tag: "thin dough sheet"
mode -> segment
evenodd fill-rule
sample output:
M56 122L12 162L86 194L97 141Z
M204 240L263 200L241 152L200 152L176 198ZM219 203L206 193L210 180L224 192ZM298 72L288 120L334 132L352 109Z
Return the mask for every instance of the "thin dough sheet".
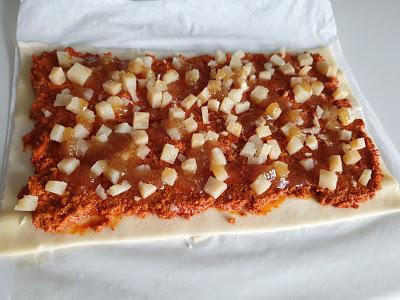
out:
M99 233L88 231L83 234L60 234L44 233L33 226L30 213L15 212L13 208L16 203L17 195L20 189L27 181L33 170L30 161L31 151L23 152L21 137L33 127L33 123L29 118L29 111L35 96L30 81L31 56L45 51L60 47L35 43L19 43L19 76L16 93L14 120L11 136L11 141L9 153L4 195L1 201L0 216L0 255L15 255L60 248L92 244L106 244L128 242L137 242L202 235L230 234L266 232L324 224L368 216L400 211L400 195L398 183L388 172L382 163L383 171L385 175L382 183L383 187L373 199L362 204L358 209L336 208L329 206L322 206L314 200L287 199L280 207L263 216L250 215L243 217L211 209L188 220L181 218L175 218L171 220L162 220L155 216L150 216L144 219L132 216L123 218L115 230L107 228ZM111 49L113 54L125 58L131 58L141 53L131 50ZM329 47L312 51L321 53L329 62L334 63ZM101 53L111 50L82 47L74 47L80 51L87 51ZM227 217L233 217L237 220L235 226L227 222ZM346 83L343 74L339 74L339 80ZM360 113L361 109L353 98L352 100ZM172 53L157 53L158 57Z

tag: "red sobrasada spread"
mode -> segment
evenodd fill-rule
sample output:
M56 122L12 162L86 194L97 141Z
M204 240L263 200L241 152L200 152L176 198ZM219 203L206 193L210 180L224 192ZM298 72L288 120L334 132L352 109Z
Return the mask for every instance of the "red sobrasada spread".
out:
M33 58L31 78L36 97L29 116L35 121L35 128L23 138L24 146L32 148L32 163L35 168L35 173L20 193L16 210L33 211L33 225L47 232L75 232L80 229L91 228L98 231L107 226L114 227L121 216L136 215L143 218L150 213L166 219L178 216L188 218L211 208L240 213L262 214L277 206L287 197L314 198L323 205L357 208L360 202L370 199L379 190L382 177L378 153L372 141L365 133L363 120L354 118L346 87L339 85L336 67L328 64L320 54L301 53L296 55L281 51L275 54L254 54L238 51L232 54L218 51L215 56L205 55L190 57L177 56L163 59L149 54L130 60L122 60L108 52L102 55L76 52L72 47L61 51L45 52Z

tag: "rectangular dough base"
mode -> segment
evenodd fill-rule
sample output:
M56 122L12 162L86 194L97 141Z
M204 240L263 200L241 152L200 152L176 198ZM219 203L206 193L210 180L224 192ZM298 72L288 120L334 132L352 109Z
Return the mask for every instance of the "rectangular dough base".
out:
M29 111L35 96L30 81L31 56L45 51L60 47L35 43L19 43L19 76L16 93L14 123L12 130L4 194L0 208L0 255L15 255L60 248L92 244L104 244L145 241L201 235L229 234L264 232L324 224L361 217L400 211L400 194L398 182L390 175L382 162L384 177L382 184L383 188L376 195L373 199L362 204L358 209L342 208L336 208L329 206L322 206L314 200L287 199L281 206L264 216L250 215L243 217L212 209L195 216L189 220L177 217L171 220L164 220L152 215L144 219L133 216L123 218L115 230L106 228L99 233L88 231L83 234L74 235L54 233L44 233L33 226L30 213L15 212L13 208L16 203L17 195L20 189L27 181L33 170L30 160L31 153L22 151L22 136L31 130L33 123L29 118ZM141 53L133 50L113 49L112 53L117 56L125 58L131 58ZM330 63L334 63L329 47L312 51L321 53ZM73 47L80 51L85 51L102 53L110 50L81 47ZM233 217L237 220L235 226L227 222L227 217ZM342 82L347 83L341 72L338 77ZM361 113L361 109L355 100L351 100ZM171 53L156 53L162 56Z

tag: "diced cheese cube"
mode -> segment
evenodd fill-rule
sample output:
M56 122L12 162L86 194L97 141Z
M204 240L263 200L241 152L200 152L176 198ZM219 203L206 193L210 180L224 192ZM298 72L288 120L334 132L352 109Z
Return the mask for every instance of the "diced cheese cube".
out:
M195 96L191 94L189 95L181 102L181 106L185 108L187 110L191 109L191 108L197 100L196 96Z
M227 184L222 181L217 179L214 177L210 176L206 184L203 189L205 193L206 193L215 199L217 199L227 188L228 187Z
M268 90L266 87L260 86L256 86L250 94L250 98L256 103L258 104L267 99L268 94Z
M93 96L94 92L93 89L88 88L84 90L83 94L83 98L86 100L91 100Z
M260 117L254 121L254 125L258 127L261 126L265 125L266 123L266 121L264 117Z
M263 138L271 135L272 134L270 130L269 126L265 125L261 125L256 128L256 134L257 134L259 138Z
M90 132L86 127L79 123L77 123L74 128L74 137L77 138L85 138L89 136L90 134Z
M338 177L334 172L322 169L320 170L319 179L319 186L324 189L326 188L327 189L333 191L336 189Z
M343 158L343 162L347 165L352 165L356 163L360 160L361 160L361 156L357 150L351 150L344 154Z
M276 160L280 156L281 152L280 146L279 146L278 142L274 139L266 141L268 142L266 143L271 146L271 150L269 154L270 159L272 160Z
M205 138L204 134L200 133L195 133L192 135L191 142L191 147L194 148L198 148L202 146L205 142Z
M213 131L209 130L210 131L207 131L205 139L207 140L205 141L208 141L217 142L219 138L219 134Z
M239 50L232 54L232 55L229 66L232 68L238 68L242 67L242 63L241 60L244 56L245 55L243 51L241 50Z
M141 164L143 165L140 165L136 167L136 171L140 173L148 173L152 170L151 169L150 165L146 164Z
M89 146L88 142L81 138L77 138L75 142L75 146L77 154L77 156L82 157L84 156L89 147Z
M103 124L102 124L100 128L98 130L96 134L96 136L104 136L108 137L112 132L112 129Z
M23 198L19 199L17 204L14 208L15 210L20 211L35 211L38 205L38 196L32 195L24 195Z
M56 53L59 65L62 67L67 68L71 67L73 62L73 57L67 52L61 51L57 51Z
M147 96L147 100L151 107L154 108L160 108L162 104L162 91L155 87L152 87L148 88Z
M262 146L257 148L256 156L261 158L263 163L264 162L267 160L269 154L270 154L272 147L272 146L266 143L265 142Z
M242 125L240 123L233 121L231 121L226 128L227 131L237 137L239 137L242 131Z
M247 158L252 157L254 156L257 150L257 145L251 142L246 142L246 143L243 147L240 153L240 156L247 157Z
M49 76L50 81L55 85L62 85L66 80L66 78L63 69L60 67L53 67Z
M165 162L172 164L174 164L175 161L179 153L179 149L174 146L170 144L165 144L162 151L160 159Z
M258 195L260 195L267 191L270 188L271 184L271 183L267 178L265 174L260 174L256 179L250 186L253 191Z
M203 124L210 124L209 117L208 107L207 106L203 106L202 108L201 106L201 111Z
M167 85L178 80L179 78L179 73L175 70L169 70L163 75L162 79Z
M269 104L264 113L265 116L270 120L277 120L281 114L282 112L282 111L278 103L276 102L272 102L274 103Z
M324 86L322 82L321 81L317 81L313 83L312 83L311 87L313 95L319 96L322 92L324 90Z
M297 56L297 61L298 61L300 66L309 66L313 64L313 58L309 52L304 52L306 53L302 53Z
M166 129L166 131L168 135L171 139L172 140L181 140L181 134L177 127L173 127L171 128Z
M154 84L154 88L155 88L161 91L162 92L167 91L168 89L167 83L165 81L161 80L156 80Z
M351 147L352 150L360 150L366 147L365 140L364 138L359 138L354 140L353 140L349 143Z
M299 84L303 83L304 79L301 77L291 77L290 80L290 87L292 88Z
M271 79L275 72L275 69L271 68L270 69L263 71L259 72L259 79L264 80L271 80Z
M191 173L195 173L197 169L197 164L195 158L190 158L182 162L181 166L183 170L188 172Z
M289 141L289 142L286 148L290 156L296 153L302 149L303 147L303 143L297 136L293 136Z
M98 186L97 184L96 191L95 189L97 195L98 195L101 200L103 200L107 199L107 195L105 190L100 183Z
M312 96L312 91L311 86L307 83L297 84L293 89L294 97L295 101L299 103L303 103L307 100Z
M66 107L66 109L74 113L74 114L78 114L84 110L88 107L88 102L85 100L81 98L76 97L72 97L69 103Z
M52 129L51 133L50 134L50 140L52 140L61 143L63 140L63 136L66 129L67 128L59 124L55 124Z
M182 65L181 59L178 57L173 57L172 62L173 67L177 69L180 69Z
M131 136L133 140L134 144L139 145L143 145L147 144L149 140L147 132L144 130L134 130L131 132Z
M299 161L300 165L302 165L305 170L308 171L314 168L314 160L311 158L307 158Z
M157 188L155 185L142 182L141 180L138 185L138 189L140 194L141 194L142 198L146 198L150 196L154 193L156 192Z
M118 81L110 80L108 80L102 84L102 86L105 92L111 95L117 95L122 89L122 83Z
M273 69L273 63L271 62L266 62L264 65L264 69L267 70Z
M55 101L54 101L53 105L57 107L60 106L67 106L70 102L73 96L68 94L57 94Z
M318 63L317 61L316 67L318 71L319 72L324 75L328 77L332 77L336 76L337 72L337 68L338 67L329 65L326 61L319 61Z
M185 113L181 108L177 107L173 107L169 108L169 118L175 118L173 119L183 120L185 117Z
M121 174L120 172L114 169L110 168L106 168L104 171L104 175L114 184L117 184L120 178Z
M186 132L188 133L192 133L196 131L198 127L198 125L196 121L191 117L182 122L184 126Z
M364 186L367 186L372 176L372 170L370 169L364 169L364 170L358 180L358 182Z
M150 148L149 148L145 145L139 145L136 151L136 156L140 158L140 159L144 159L150 152Z
M173 186L176 180L178 175L175 169L167 167L162 171L161 175L161 179L163 183L169 185L169 186Z
M329 166L329 170L333 172L337 172L341 173L343 170L342 163L340 155L332 155L328 158Z
M240 102L242 98L243 94L243 90L241 89L232 89L228 92L228 96L235 104Z
M248 101L243 101L245 102L240 102L235 104L235 110L236 114L238 114L242 113L246 111L250 108L250 102Z
M218 49L215 55L215 61L219 64L224 64L227 60L226 54L223 52L219 50Z
M89 68L80 64L81 63L75 63L67 72L67 76L68 80L81 86L83 86L92 73L92 70Z
M200 100L201 104L202 105L206 103L209 99L211 96L209 91L207 87L206 87L197 95L197 99Z
M126 134L131 132L132 128L128 123L124 122L125 123L118 124L115 128L115 132L118 133L122 134Z
M226 170L224 166L212 165L210 167L210 171L212 171L216 179L221 180L219 181L224 181L229 178L229 175Z
M172 95L167 91L165 91L165 93L164 91L162 95L161 108L167 107L166 106L171 103L172 99Z
M248 86L246 78L242 77L239 77L234 80L235 87L244 91L247 91L249 88L249 86Z
M92 174L96 176L96 177L101 175L105 170L107 166L107 162L104 160L100 160L93 164L93 165L90 170Z
M131 185L125 180L120 183L122 184L115 184L110 187L107 191L108 194L112 196L116 196L127 191L131 188Z
M350 141L352 137L352 132L347 130L341 130L338 132L339 138L339 140Z
M218 165L225 166L227 163L227 161L223 152L220 148L219 148L216 147L211 150L211 164L214 165Z
M332 95L335 100L339 100L344 99L349 95L349 93L346 89L342 87L338 87L332 94Z
M270 61L271 62L275 65L280 66L284 65L285 63L285 61L279 56L275 54L271 56Z
M314 135L310 135L305 138L305 142L306 146L310 148L312 150L317 150L318 148L318 141Z
M312 69L312 67L307 65L307 66L302 67L299 71L298 73L300 76L304 76L308 74L307 73Z
M137 100L136 90L137 88L137 80L135 74L131 73L125 73L122 77L122 89L130 94L132 100L135 101Z
M350 108L345 107L341 107L337 112L338 117L342 125L346 126L352 123L354 119L351 113L351 112Z
M105 101L101 101L95 105L96 112L98 116L104 120L111 120L115 119L115 114L111 104Z
M280 66L279 68L283 74L288 75L293 75L295 74L295 70L293 66L289 63L285 63L285 64Z
M227 114L230 114L232 109L233 108L235 104L229 97L225 97L222 102L220 106L220 111L221 111Z
M53 193L61 196L62 195L63 195L66 189L67 185L67 183L63 181L55 181L51 180L47 182L45 186L45 191Z
M193 85L198 81L200 77L200 73L198 69L193 69L191 70L186 72L185 77L185 81L187 85Z
M133 129L148 129L149 127L149 121L150 113L148 112L136 112L134 113L133 122Z

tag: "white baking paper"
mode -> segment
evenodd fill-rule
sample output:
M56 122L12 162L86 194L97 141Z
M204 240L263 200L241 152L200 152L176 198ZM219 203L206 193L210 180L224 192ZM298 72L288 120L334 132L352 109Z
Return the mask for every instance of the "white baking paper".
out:
M72 298L95 299L188 299L245 299L300 299L304 298L329 299L346 298L350 294L355 298L389 298L396 295L386 293L399 283L394 279L379 281L379 269L371 269L371 262L358 260L347 266L345 237L352 233L361 247L369 251L368 242L363 236L363 230L375 231L373 225L380 222L380 218L372 218L366 221L352 221L350 228L346 223L286 232L242 236L212 237L195 244L190 240L174 240L131 245L77 248L26 256L13 260L0 259L0 299L68 299ZM399 179L399 156L362 95L345 61L338 42L332 9L329 1L311 0L241 1L237 0L167 1L141 1L23 0L20 7L17 39L24 42L35 41L67 45L85 45L99 47L109 47L206 52L218 49L228 50L241 49L256 51L269 51L285 46L292 49L305 49L332 45L336 59L346 74L357 99L362 102L369 130L374 137L391 172ZM381 264L381 268L390 267L394 260L388 259L397 252L385 248L384 232L376 232L377 241L389 255ZM367 283L358 279L357 274L367 274L362 277L378 285L371 290ZM329 262L329 254L343 252L343 259ZM312 270L323 268L316 279ZM335 275L344 273L348 270L346 279ZM395 216L391 216L392 222L396 222Z

